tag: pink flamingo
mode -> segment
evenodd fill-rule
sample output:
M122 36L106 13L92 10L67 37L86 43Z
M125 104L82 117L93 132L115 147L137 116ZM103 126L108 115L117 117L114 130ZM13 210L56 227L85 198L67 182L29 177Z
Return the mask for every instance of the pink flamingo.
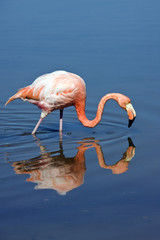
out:
M78 118L82 124L86 127L94 127L100 122L102 115L105 103L110 99L114 99L118 103L120 107L126 110L129 118L129 122L128 127L131 126L136 116L136 113L128 97L119 93L111 93L104 96L100 101L98 107L96 116L94 120L88 120L85 113L86 93L86 89L84 80L82 78L75 74L64 71L55 71L55 72L40 76L30 85L26 87L21 89L7 101L5 105L6 105L12 101L19 98L25 101L27 101L38 106L42 110L40 118L31 134L35 134L40 124L45 117L50 113L55 110L60 110L60 120L59 131L62 132L63 109L70 106L74 106L77 112Z

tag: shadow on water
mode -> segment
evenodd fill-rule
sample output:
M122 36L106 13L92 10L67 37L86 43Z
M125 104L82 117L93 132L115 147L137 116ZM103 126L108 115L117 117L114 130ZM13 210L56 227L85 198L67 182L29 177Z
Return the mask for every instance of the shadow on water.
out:
M127 171L130 162L135 154L135 147L131 139L132 138L128 138L128 147L121 159L112 165L108 165L105 161L103 154L103 150L99 144L99 140L95 140L94 138L88 138L84 139L78 143L77 152L74 157L65 157L63 149L63 142L59 140L59 150L53 151L48 151L46 147L42 145L40 139L36 137L36 142L40 149L40 155L36 157L26 160L11 162L16 174L29 174L30 176L27 180L27 182L32 182L36 183L35 189L52 189L56 190L59 194L63 195L75 188L77 188L84 183L84 177L86 170L85 158L85 154L86 150L91 148L95 148L99 164L102 168L111 170L113 174L121 174Z

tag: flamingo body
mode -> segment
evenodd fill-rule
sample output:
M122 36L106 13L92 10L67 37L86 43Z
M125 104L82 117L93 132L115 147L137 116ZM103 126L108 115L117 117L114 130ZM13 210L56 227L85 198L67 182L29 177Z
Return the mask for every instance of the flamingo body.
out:
M74 105L77 101L83 100L84 101L86 97L86 91L85 84L82 78L81 78L77 75L63 71L55 71L55 72L40 76L30 85L26 87L21 89L12 97L9 100L6 104L15 99L20 98L23 100L28 101L32 103L37 105L38 107L47 112L51 112L54 110L60 109L64 109L66 107Z
M94 120L88 120L85 114L86 90L85 83L82 78L75 74L64 71L56 71L51 73L43 75L39 77L30 85L21 89L7 101L6 105L12 101L18 98L23 99L21 100L27 101L38 106L42 111L40 119L32 133L33 135L39 126L43 118L53 111L59 109L60 111L60 131L62 131L62 127L63 109L70 106L75 106L79 120L81 121L84 126L88 127L92 127L96 126L101 119L102 114L104 106L107 100L112 99L116 100L121 107L127 111L130 121L133 121L136 115L135 111L133 107L130 102L130 99L124 95L119 93L113 93L105 95L101 100L98 106L97 114Z

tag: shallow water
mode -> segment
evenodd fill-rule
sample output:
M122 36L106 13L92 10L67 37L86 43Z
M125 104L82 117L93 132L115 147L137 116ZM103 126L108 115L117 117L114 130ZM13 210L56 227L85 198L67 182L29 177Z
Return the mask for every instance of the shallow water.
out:
M0 74L1 78L0 99L0 232L0 239L4 240L15 239L105 239L160 239L160 195L159 191L160 183L159 171L160 167L159 154L159 130L160 46L160 17L159 12L160 4L158 0L114 1L92 0L78 1L23 1L15 0L2 2L0 10L0 27L1 31L0 42ZM54 112L45 118L35 137L30 134L39 118L40 110L30 104L17 100L4 107L5 102L20 88L29 84L39 75L53 71L58 69L63 69L80 75L85 80L87 89L87 102L86 110L88 118L94 119L98 102L103 95L110 92L121 92L130 97L137 113L137 117L131 128L127 127L128 122L126 113L113 101L107 102L100 124L92 129L83 127L77 118L74 107L70 107L64 111L64 120L62 142L58 133L59 121L59 112Z

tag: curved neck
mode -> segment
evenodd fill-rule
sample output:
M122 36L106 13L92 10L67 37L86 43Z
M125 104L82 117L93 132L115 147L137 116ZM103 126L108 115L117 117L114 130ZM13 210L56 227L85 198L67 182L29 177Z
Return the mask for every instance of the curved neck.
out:
M107 101L111 99L113 99L118 102L119 95L122 95L118 93L111 93L109 94L108 94L103 97L102 98L99 103L96 116L95 119L91 120L90 120L86 117L85 110L85 100L84 102L80 102L75 105L76 110L77 112L78 118L84 126L89 127L94 127L100 122L103 112L104 106Z

